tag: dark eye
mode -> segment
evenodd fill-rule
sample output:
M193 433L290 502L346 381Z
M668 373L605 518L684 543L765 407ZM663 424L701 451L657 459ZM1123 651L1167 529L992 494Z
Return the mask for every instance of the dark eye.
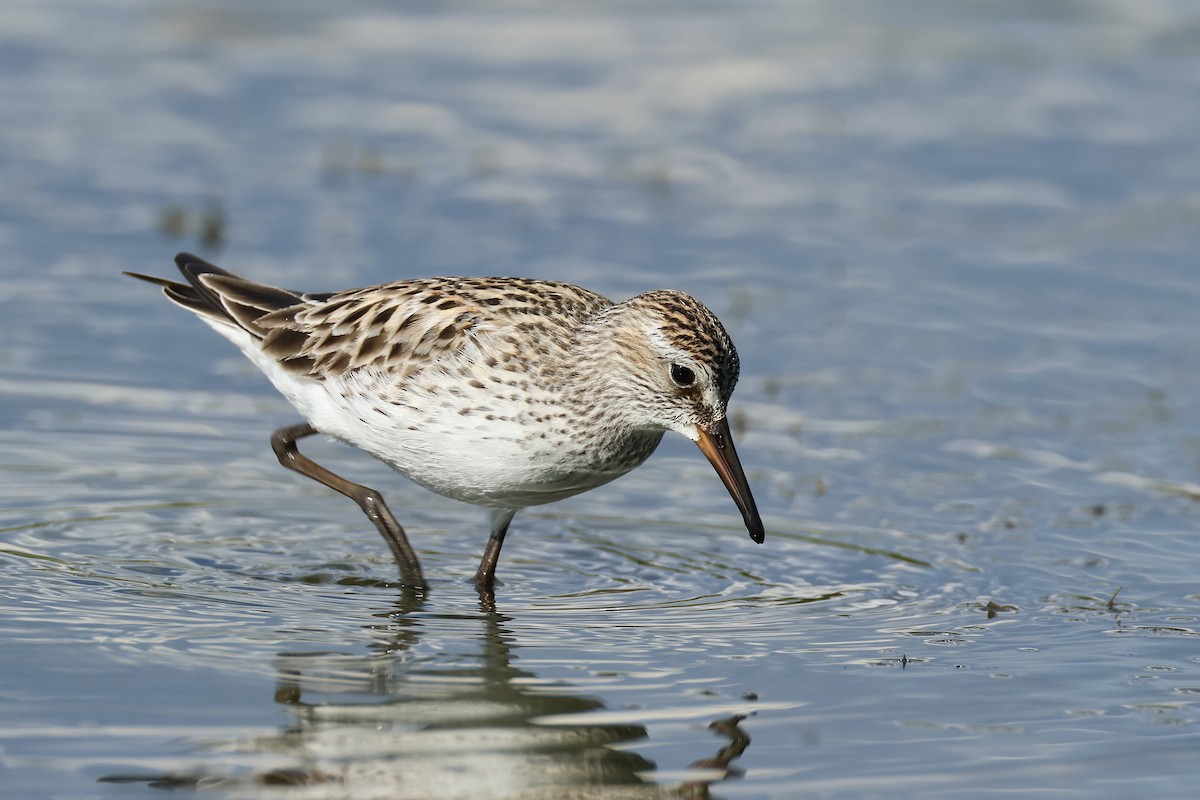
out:
M694 384L696 376L693 370L685 366L678 364L671 364L670 371L671 378L677 386L684 388L692 386Z

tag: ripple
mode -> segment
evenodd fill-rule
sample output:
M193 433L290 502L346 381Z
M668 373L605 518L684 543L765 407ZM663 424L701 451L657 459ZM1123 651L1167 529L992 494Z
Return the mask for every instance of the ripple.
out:
M1197 479L1200 460L1195 263L1196 4L930 5L932 26L886 4L730 7L669 4L455 4L408 11L375 4L69 3L1 5L0 157L9 190L0 199L0 313L6 336L0 355L0 676L0 770L12 796L94 796L98 778L221 790L224 797L428 797L430 785L453 797L660 797L714 794L766 796L1114 795L1133 780L1145 796L1189 796L1197 776ZM719 481L691 444L674 436L634 475L572 500L518 516L492 601L469 584L487 534L479 513L421 491L345 447L312 442L317 460L383 491L409 530L434 586L424 597L402 591L383 544L353 504L278 468L265 437L294 413L226 343L116 276L222 240L249 274L315 291L421 274L516 273L562 278L618 298L658 285L688 288L722 315L743 358L731 419L769 534L753 546Z

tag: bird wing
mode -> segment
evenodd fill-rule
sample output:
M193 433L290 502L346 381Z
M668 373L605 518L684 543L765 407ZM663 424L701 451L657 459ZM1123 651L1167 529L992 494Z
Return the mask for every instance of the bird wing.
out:
M484 362L503 355L510 360L526 357L523 346L545 347L562 342L574 320L585 317L612 303L600 295L571 285L549 281L505 278L424 278L324 294L304 293L258 284L183 252L175 260L187 284L134 273L126 273L161 286L171 300L208 320L241 328L258 340L261 350L289 372L319 379L369 367L396 374L399 380L431 365L461 359Z

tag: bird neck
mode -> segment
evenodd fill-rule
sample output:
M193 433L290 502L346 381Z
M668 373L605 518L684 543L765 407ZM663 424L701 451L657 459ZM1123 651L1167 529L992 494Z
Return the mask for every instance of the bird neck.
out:
M634 326L637 322L629 318L628 310L617 305L605 308L576 330L562 364L564 379L562 386L569 403L582 413L623 431L662 435L663 427L652 422L645 404L653 389L645 377L654 358L645 344L645 337Z

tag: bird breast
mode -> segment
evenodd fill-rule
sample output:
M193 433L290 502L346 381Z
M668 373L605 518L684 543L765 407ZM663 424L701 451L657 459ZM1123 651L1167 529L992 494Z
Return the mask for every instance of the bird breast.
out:
M296 383L279 387L320 431L371 453L420 486L457 500L490 507L517 508L557 501L602 485L641 465L661 440L662 431L621 430L618 426L587 425L559 392L530 383L504 392L482 381L447 381L434 374L406 381L402 388L388 384L388 376L360 369L344 380L308 381L304 391L296 393Z

